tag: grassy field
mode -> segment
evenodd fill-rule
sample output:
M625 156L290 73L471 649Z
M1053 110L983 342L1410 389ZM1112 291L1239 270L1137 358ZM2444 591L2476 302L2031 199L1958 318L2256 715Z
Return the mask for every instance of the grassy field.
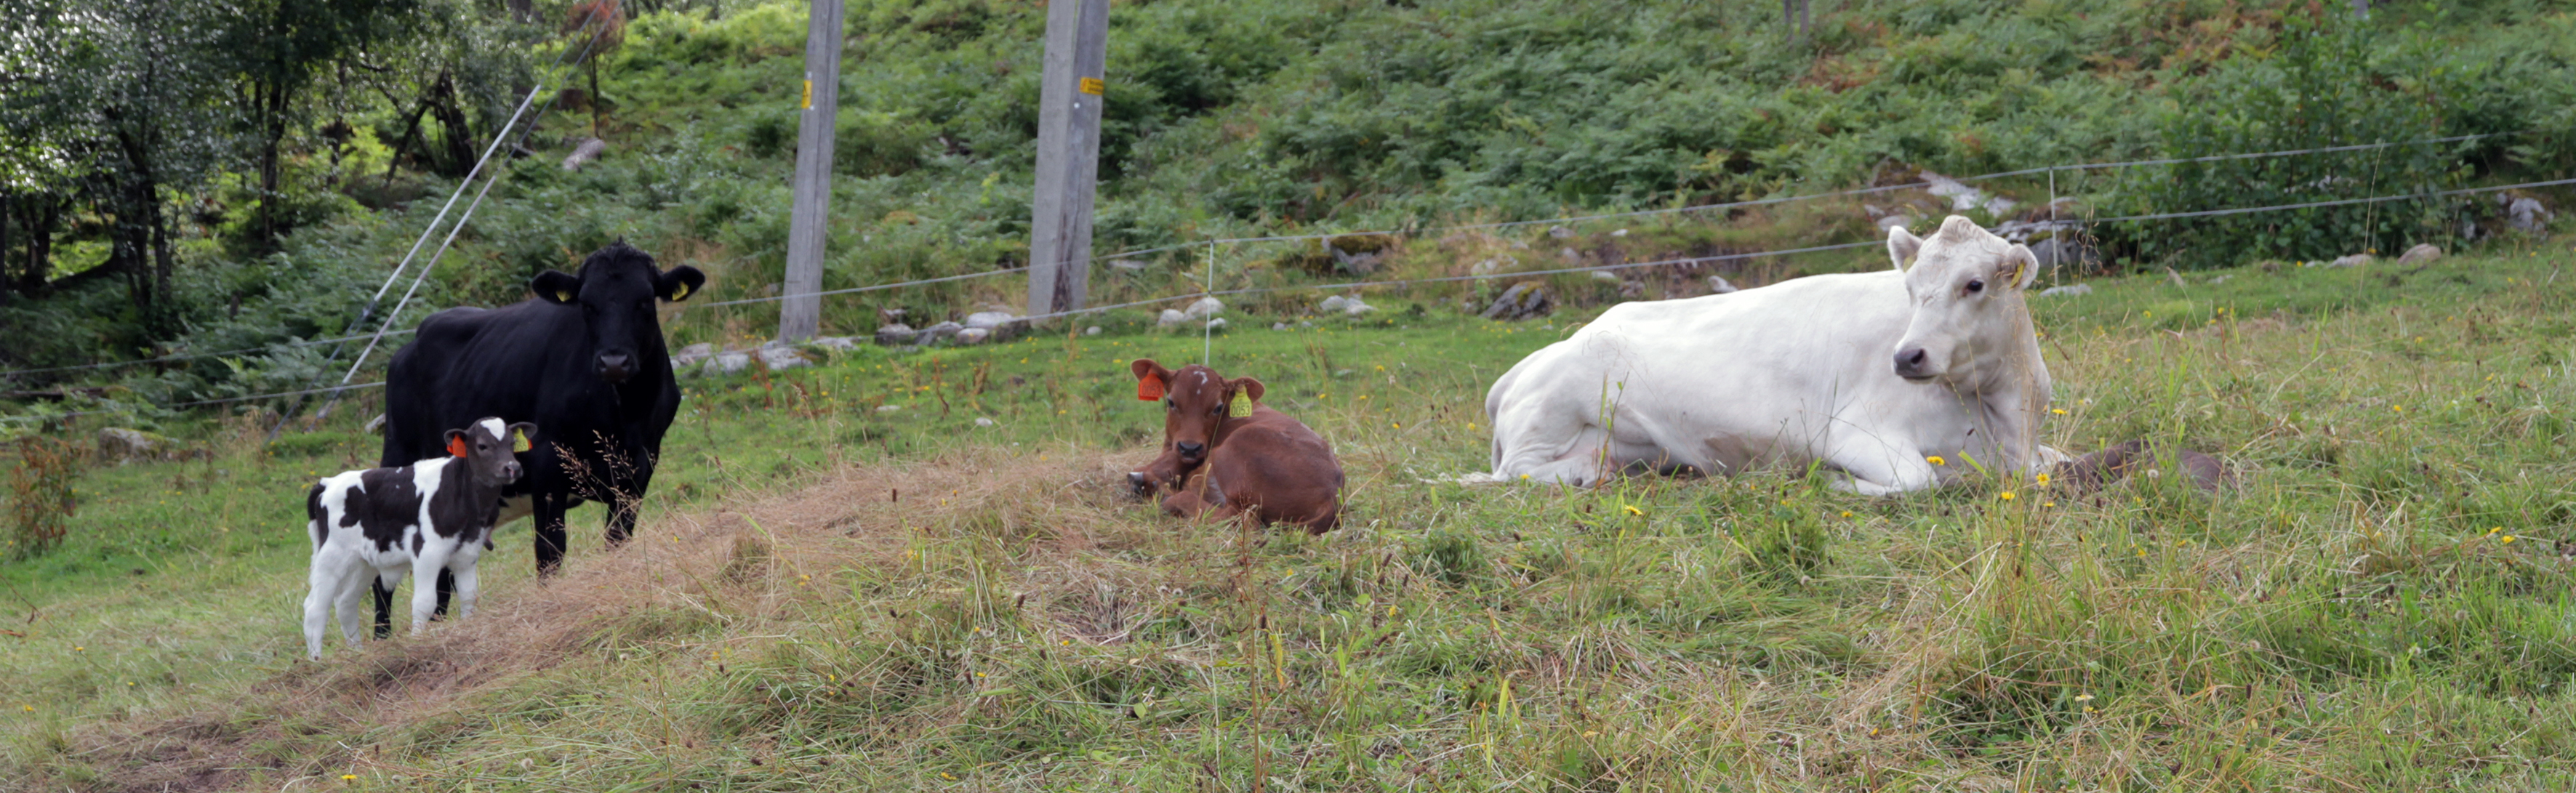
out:
M1332 439L1351 478L1345 528L1319 538L1180 523L1115 495L1123 470L1149 456L1158 411L1133 400L1125 360L1196 361L1203 342L1112 317L1109 331L905 356L865 349L814 368L690 381L637 542L599 548L597 506L580 509L566 574L535 582L524 525L504 530L477 617L306 664L294 617L303 586L299 483L374 457L373 436L337 427L263 446L247 421L203 426L198 459L88 469L69 542L45 556L0 565L0 705L6 706L0 788L88 790L1491 789L1555 790L2540 790L2576 786L2576 613L2568 598L2576 525L2567 405L2576 394L2576 257L2562 240L2447 259L2421 269L2268 267L2099 281L2091 296L2033 299L2059 389L2048 442L2080 452L2136 436L2176 441L2239 466L2244 487L2213 498L2157 478L2081 498L2007 479L1890 499L1856 498L1795 477L1627 481L1596 489L1470 488L1434 480L1484 467L1483 387L1579 317L1501 325L1379 294L1377 318L1282 332L1249 315L1210 343L1219 370L1263 377L1271 401Z

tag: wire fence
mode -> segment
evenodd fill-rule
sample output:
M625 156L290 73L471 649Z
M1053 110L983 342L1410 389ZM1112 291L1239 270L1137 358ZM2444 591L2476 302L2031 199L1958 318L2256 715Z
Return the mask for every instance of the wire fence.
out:
M1651 210L1567 216L1529 220L1416 227L1410 229L1218 238L1093 256L1089 261L1098 262L1204 248L1209 252L1198 290L1024 317L1027 321L1066 318L1203 297L1255 295L1300 290L1345 290L1508 279L1793 256L1876 246L1875 241L1556 268L1414 278L1363 280L1218 289L1215 284L1216 251L1225 246L1321 240L1368 235L1411 235L1565 224L1731 209L1932 188L1943 182L1928 181ZM1950 178L1947 182L1968 183L2011 177L2159 165L2296 156L2458 142L2522 134L2517 132L2208 156L2059 165ZM2106 217L2056 219L2079 226L2272 212L2576 185L2574 178L2491 186L2251 207L2226 208ZM369 339L369 352L381 339L415 332L389 328L428 271L425 263L406 295L375 332L125 361L0 371L2 377L158 364ZM367 357L364 351L336 386L174 403L170 409L343 392L383 386L383 382L348 384ZM1025 266L822 291L817 296L860 294L1026 273ZM747 306L785 301L785 294L695 304L702 308ZM497 177L487 181L439 247L442 254ZM18 420L123 412L116 409L1 417ZM407 268L408 257L385 282L388 288ZM413 249L437 230L440 221L435 218Z

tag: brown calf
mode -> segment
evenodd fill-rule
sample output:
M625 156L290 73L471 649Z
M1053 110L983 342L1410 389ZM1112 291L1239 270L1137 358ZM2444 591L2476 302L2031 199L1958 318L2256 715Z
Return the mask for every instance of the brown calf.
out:
M1259 402L1265 386L1251 376L1227 380L1205 366L1189 365L1173 371L1149 359L1138 359L1129 367L1139 381L1139 399L1163 401L1167 411L1164 453L1144 469L1130 474L1131 483L1140 495L1168 492L1161 505L1167 513L1189 517L1208 516L1222 519L1246 516L1260 524L1290 523L1318 534L1338 526L1338 494L1345 479L1326 441L1304 424Z

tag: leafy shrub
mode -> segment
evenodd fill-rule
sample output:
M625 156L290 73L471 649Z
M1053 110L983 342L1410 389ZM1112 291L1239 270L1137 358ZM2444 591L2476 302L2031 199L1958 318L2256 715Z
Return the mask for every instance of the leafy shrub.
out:
M68 520L76 507L72 485L77 459L70 443L37 435L18 439L14 444L17 460L10 472L8 492L13 531L8 541L10 554L15 557L36 556L60 543L66 535Z

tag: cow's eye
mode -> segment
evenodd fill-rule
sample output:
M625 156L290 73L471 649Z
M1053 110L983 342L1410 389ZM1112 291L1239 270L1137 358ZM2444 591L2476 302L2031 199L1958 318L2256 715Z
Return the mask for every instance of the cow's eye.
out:
M1982 291L1984 284L1981 279L1973 279L1965 285L1965 290L1969 293L1977 293Z

